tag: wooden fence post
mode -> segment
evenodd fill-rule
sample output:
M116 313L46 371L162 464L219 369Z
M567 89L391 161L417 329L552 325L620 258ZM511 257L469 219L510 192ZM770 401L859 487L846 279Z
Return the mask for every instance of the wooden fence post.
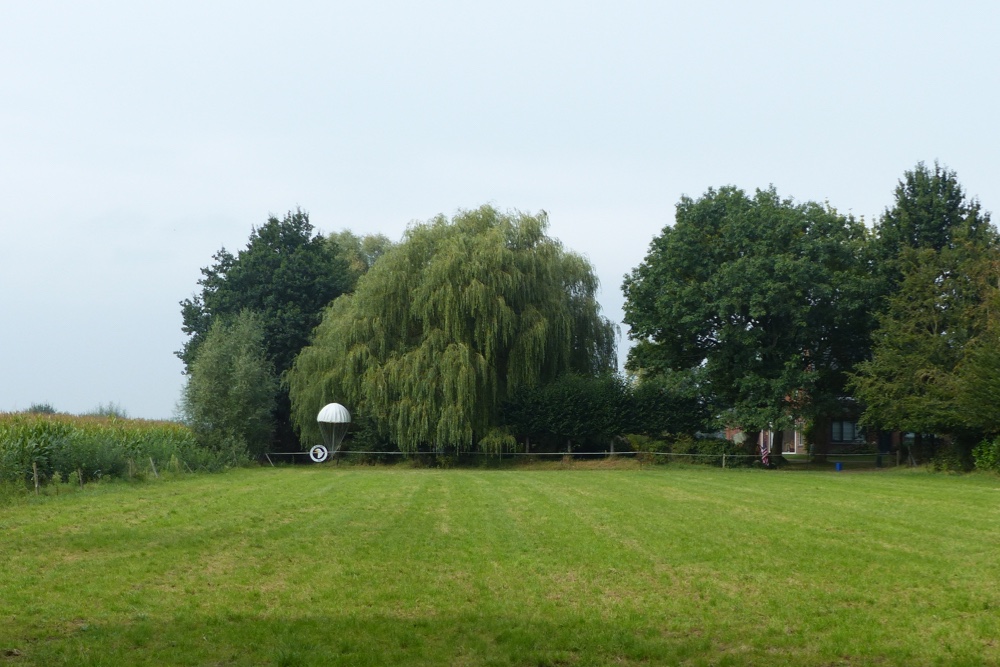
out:
M39 483L37 467L37 464L34 460L32 464L33 472L33 477L36 497L39 493Z

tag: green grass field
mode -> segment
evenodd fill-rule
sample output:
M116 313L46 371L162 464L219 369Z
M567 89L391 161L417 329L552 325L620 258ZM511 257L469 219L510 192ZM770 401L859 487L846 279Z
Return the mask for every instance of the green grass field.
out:
M1000 478L985 475L951 476L903 471L853 473L760 471L668 466L610 469L451 470L351 467L262 468L133 485L111 484L0 505L0 665L986 665L1000 662Z

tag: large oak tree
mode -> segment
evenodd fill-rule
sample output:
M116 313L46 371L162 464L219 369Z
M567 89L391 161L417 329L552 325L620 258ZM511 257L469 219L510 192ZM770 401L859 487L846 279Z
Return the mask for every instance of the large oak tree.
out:
M865 228L858 222L817 203L798 203L780 198L774 190L758 190L753 197L734 187L722 187L694 200L684 196L676 207L676 222L653 241L646 259L624 279L626 321L635 344L629 355L629 366L643 378L668 373L698 373L704 395L711 400L721 421L749 432L787 428L797 417L816 418L835 409L844 391L845 373L866 353L871 324L868 308L873 287L865 266Z

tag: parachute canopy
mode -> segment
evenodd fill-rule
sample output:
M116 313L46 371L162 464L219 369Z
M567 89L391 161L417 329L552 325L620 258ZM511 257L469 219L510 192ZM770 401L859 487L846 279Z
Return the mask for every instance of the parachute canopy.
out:
M350 413L344 406L337 403L330 403L323 407L318 414L317 419L318 425L326 446L332 452L337 452L348 429L351 419Z

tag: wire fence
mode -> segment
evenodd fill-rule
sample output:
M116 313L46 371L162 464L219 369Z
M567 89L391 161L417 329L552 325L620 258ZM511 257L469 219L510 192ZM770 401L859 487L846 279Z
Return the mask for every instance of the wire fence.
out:
M574 460L628 458L636 459L640 464L657 464L673 462L701 463L723 467L746 467L758 464L763 465L760 454L720 453L694 453L651 451L586 451L504 452L500 453L468 452L458 454L441 452L406 452L397 450L377 451L357 451L343 450L329 453L329 458L324 457L325 462L347 462L370 461L376 458L429 460L438 459L461 463L487 460L497 462L520 462L536 460ZM906 461L901 461L896 453L875 453L831 454L824 455L784 453L779 462L788 467L832 468L839 471L845 467L856 468L878 468L905 465ZM302 452L278 452L265 455L267 461L271 466L275 465L273 457L310 457L310 451Z

